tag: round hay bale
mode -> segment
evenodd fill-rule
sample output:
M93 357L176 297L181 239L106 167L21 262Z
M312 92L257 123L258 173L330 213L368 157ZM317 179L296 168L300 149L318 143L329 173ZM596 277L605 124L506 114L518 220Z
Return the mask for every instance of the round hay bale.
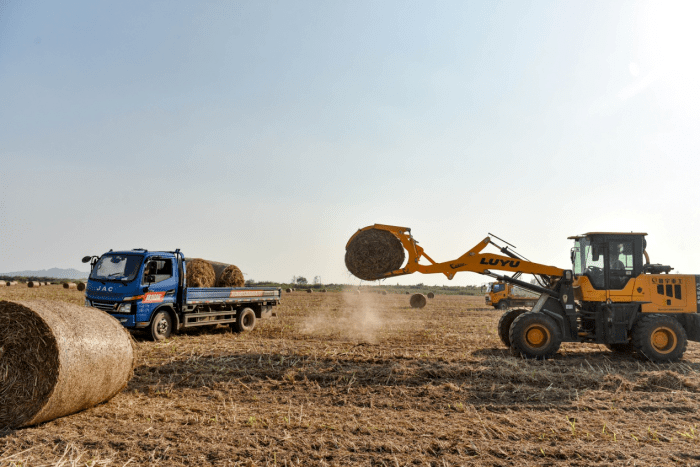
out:
M40 287L41 285L41 283L36 281L28 281L27 284L28 287L31 288Z
M436 296L435 295L433 292L430 292L427 294L427 298L432 299Z
M410 299L410 304L412 308L422 308L426 306L427 302L425 295L418 293L417 294L413 294Z
M387 291L382 291L381 294L383 295L387 295Z
M86 284L82 282L78 282L76 285L77 290L80 291L84 291L86 287Z
M308 290L307 288L307 293L313 293L313 290L309 288Z
M4 281L0 281L0 287L6 287L7 285L8 284Z
M348 245L346 250L345 261L346 266L351 273L360 279L370 281L382 278L385 273L398 269L402 266L405 258L405 252L400 240L395 235L388 231L376 229L368 229L357 234Z
M328 291L326 289L322 289L321 291L322 293L326 293Z
M8 286L14 286L18 284L18 282L16 281L10 281L12 282L8 282Z
M287 293L291 293L292 291L292 289L291 288L287 288L286 291Z
M216 282L216 287L245 287L245 280L242 272L236 265L230 265L224 268L220 276Z
M408 291L406 291L405 294L408 295L411 293Z
M129 333L117 320L100 310L63 302L38 300L16 302L0 301L0 321L5 323L0 329L0 384L0 428L18 428L33 425L83 410L108 400L124 388L131 377L135 361L135 353Z
M77 288L77 284L72 282L68 282L70 283L64 283L63 286L64 289L75 289Z
M186 262L187 275L187 287L214 287L216 278L213 266L208 262L201 259L193 259Z

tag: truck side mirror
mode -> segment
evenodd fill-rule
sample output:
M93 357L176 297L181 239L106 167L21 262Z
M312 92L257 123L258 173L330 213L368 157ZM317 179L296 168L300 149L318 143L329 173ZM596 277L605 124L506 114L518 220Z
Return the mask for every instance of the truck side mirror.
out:
M147 275L147 282L150 283L154 283L155 281L155 276L151 274Z
M87 263L91 261L92 257L90 256L86 256L82 258L82 263Z

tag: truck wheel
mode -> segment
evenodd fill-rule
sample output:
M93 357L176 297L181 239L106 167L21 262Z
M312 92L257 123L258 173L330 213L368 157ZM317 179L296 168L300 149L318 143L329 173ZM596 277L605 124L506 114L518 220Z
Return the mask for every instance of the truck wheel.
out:
M231 324L232 329L236 332L248 332L252 331L255 327L256 323L256 316L254 311L250 308L243 308L237 312L236 318L236 322Z
M517 317L513 322L510 328L509 337L511 347L516 355L518 354L525 358L546 359L554 356L557 352L561 343L561 333L559 328L553 319L544 313L529 311Z
M168 312L164 310L161 310L156 313L149 327L149 332L150 336L153 341L162 341L170 337L173 329L172 318Z
M497 309L500 310L505 310L508 308L508 304L507 301L503 300L497 304Z
M505 312L501 317L498 323L498 334L501 341L506 347L510 347L510 340L509 336L510 328L513 322L516 318L524 313L530 311L526 309L513 309Z
M680 359L683 355L687 346L687 338L685 330L679 322L673 317L663 315L653 314L639 319L632 330L632 343L636 351L651 361L657 363L672 362Z

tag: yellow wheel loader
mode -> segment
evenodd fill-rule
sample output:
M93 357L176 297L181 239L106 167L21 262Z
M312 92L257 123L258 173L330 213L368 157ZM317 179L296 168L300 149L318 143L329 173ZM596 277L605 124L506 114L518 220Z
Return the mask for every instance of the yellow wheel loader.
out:
M571 237L574 243L571 253L572 269L562 269L525 260L507 247L501 247L487 237L457 259L438 263L428 256L406 227L376 224L361 229L352 236L346 246L346 264L351 273L365 280L376 280L419 272L424 274L441 273L451 280L458 271L476 272L539 294L533 309L513 309L506 311L500 319L498 332L503 343L525 358L549 358L557 352L562 342L583 342L603 344L613 351L625 352L634 351L654 362L667 362L679 360L685 352L688 340L700 342L700 276L669 274L673 267L650 263L646 250L645 233L593 232ZM533 284L493 271L504 271L535 275L539 283ZM390 259L385 253L398 251L398 245L408 254L408 260L402 250L400 262L395 253ZM495 246L501 254L481 252L489 245Z

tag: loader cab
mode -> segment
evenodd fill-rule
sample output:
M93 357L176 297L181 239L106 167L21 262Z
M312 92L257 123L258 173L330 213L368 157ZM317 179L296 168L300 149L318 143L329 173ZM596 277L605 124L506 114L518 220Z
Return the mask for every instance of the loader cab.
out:
M569 238L575 240L575 244L572 249L571 256L575 276L587 276L593 288L600 290L619 290L624 288L629 281L642 273L646 233L613 233L595 232Z

